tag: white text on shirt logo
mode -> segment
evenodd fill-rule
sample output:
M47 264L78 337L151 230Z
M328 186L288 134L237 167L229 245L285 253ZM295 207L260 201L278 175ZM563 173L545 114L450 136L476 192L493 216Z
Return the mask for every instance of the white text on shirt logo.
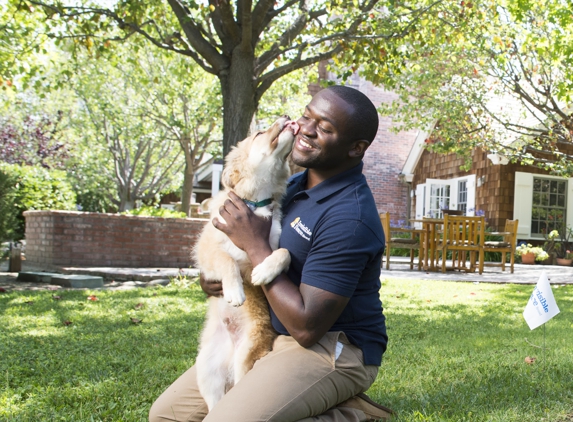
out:
M309 228L305 225L304 225L300 219L300 217L296 217L290 224L298 234L306 240L310 240L310 235L311 237L312 233Z

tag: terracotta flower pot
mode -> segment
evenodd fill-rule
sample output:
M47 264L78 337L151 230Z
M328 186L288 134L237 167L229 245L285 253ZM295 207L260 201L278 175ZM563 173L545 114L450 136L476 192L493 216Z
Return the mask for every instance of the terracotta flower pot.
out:
M531 265L535 264L535 254L533 253L526 253L521 255L522 263Z
M573 259L560 258L556 258L556 261L557 265L566 266L571 266L572 262L573 264Z

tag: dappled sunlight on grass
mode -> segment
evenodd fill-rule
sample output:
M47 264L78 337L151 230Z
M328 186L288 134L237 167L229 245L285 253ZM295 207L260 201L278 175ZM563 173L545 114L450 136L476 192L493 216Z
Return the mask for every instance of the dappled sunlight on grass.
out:
M557 421L573 409L573 382L568 374L573 373L573 359L570 351L573 338L571 333L573 285L553 290L562 313L547 323L545 352L539 347L543 344L542 329L531 331L521 316L534 286L497 285L420 280L398 280L386 279L380 293L384 304L390 342L378 379L368 393L380 402L399 411L398 421L515 421L536 420ZM527 364L523 359L534 355L537 359L535 364Z
M566 422L565 415L573 413L573 359L571 354L573 315L573 285L553 290L562 312L546 325L546 352L539 347L543 345L542 329L530 331L521 315L533 288L526 286L462 283L422 280L384 279L380 294L384 304L390 342L377 380L367 394L398 412L397 421L488 421L510 422L537 421ZM0 295L0 310L4 318L0 330L0 420L15 421L73 420L144 421L152 403L166 387L193 364L207 306L204 294L196 283L181 282L165 287L116 291L100 290L44 292L11 292ZM524 363L526 357L537 358L533 364Z
M0 394L0 420L88 420L92 416L97 420L145 420L151 402L176 378L192 364L197 352L197 343L206 308L205 296L195 284L185 288L173 286L123 291L59 291L55 300L52 292L15 292L0 295L0 310L4 315L0 335L1 374L3 388ZM88 296L95 296L96 300L88 300ZM134 324L132 318L141 322Z

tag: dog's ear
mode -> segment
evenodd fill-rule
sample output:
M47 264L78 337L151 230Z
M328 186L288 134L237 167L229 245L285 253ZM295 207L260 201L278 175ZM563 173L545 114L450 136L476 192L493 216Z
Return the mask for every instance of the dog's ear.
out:
M221 179L222 185L226 188L234 189L241 178L241 174L242 166L246 159L246 140L244 140L232 147L225 160L225 165L222 174Z
M226 165L222 173L222 183L225 188L234 189L239 179L240 175L239 171L235 167L231 165ZM231 163L226 163L229 164Z

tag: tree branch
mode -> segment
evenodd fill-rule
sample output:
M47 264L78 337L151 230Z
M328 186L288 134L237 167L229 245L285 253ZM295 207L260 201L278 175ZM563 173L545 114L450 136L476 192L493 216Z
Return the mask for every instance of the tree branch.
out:
M223 55L204 38L200 30L191 16L188 15L185 8L179 0L167 0L180 24L189 42L193 49L211 65L215 74L217 74L229 66L228 59Z
M216 32L223 45L223 49L226 54L230 54L235 46L239 44L241 39L241 30L234 18L233 12L229 0L209 0L209 4L213 11L210 13L211 21Z

